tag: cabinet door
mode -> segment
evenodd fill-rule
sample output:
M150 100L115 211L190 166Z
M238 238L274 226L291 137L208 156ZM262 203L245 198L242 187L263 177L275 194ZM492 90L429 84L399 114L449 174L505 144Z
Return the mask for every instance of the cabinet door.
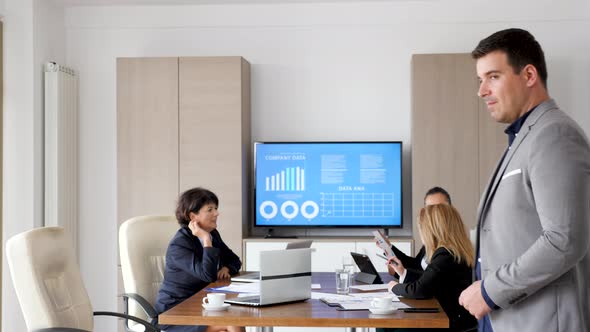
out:
M175 203L178 193L178 58L117 58L117 231L119 225L129 218L142 215L174 215ZM118 254L118 292L123 294L123 285ZM123 312L123 300L118 301L118 311ZM119 331L124 331L122 319L119 325Z
M247 198L250 138L249 133L249 106L245 99L245 91L249 91L249 79L246 62L240 57L188 57L179 59L179 151L180 155L179 178L181 191L198 186L208 188L217 194L220 200L219 230L226 244L240 256L242 235L248 209Z
M344 257L350 257L350 252L355 252L355 243L352 241L335 242L329 241L324 242L314 242L311 247L315 249L315 251L312 255L312 272L333 272L338 268L342 268Z
M333 272L337 268L342 267L344 257L350 257L350 252L355 252L355 242L351 241L316 241L311 246L314 250L312 253L312 272ZM267 250L277 250L284 249L289 241L258 240L247 240L244 245L246 265L245 263L245 270L250 271L258 271L260 267L260 261L259 257L260 251Z
M119 224L132 217L143 215L173 215L178 191L178 58L118 58L117 63L117 215Z
M412 100L413 104L412 117L412 211L413 231L416 248L420 247L421 243L415 221L419 210L423 205L424 193L433 186L441 186L450 192L453 205L459 210L467 227L473 227L479 198L479 121L479 99L476 94L478 85L475 70L475 63L469 54L419 54L412 57Z

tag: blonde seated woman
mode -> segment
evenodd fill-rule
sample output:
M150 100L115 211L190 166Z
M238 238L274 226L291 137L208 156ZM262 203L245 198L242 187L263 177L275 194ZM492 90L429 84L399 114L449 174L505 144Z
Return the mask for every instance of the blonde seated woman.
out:
M474 265L474 249L468 235L459 213L454 207L446 204L438 204L422 207L417 221L420 237L425 246L428 265L419 279L407 283L389 282L389 290L397 295L415 299L436 298L449 318L450 328L446 331L466 331L475 330L477 326L477 320L460 305L458 300L460 293L472 283L472 269ZM403 274L404 267L398 259L394 257L390 262L390 268L394 269L399 275ZM426 329L413 329L410 331L430 331ZM405 331L402 329L396 329L392 331ZM444 331L439 328L432 331ZM387 332L393 329L386 329Z

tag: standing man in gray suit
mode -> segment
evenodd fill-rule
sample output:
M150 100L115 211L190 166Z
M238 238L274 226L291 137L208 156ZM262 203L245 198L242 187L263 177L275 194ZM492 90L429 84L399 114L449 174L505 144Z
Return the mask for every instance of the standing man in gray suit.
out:
M496 121L509 124L505 131L508 135L508 147L498 164L482 196L478 211L477 262L474 276L476 281L461 293L459 301L479 322L480 331L510 332L565 331L590 331L590 146L583 130L550 99L547 90L547 72L543 52L539 44L529 32L519 29L507 29L495 33L481 41L473 52L480 84L478 95L484 100L491 115Z

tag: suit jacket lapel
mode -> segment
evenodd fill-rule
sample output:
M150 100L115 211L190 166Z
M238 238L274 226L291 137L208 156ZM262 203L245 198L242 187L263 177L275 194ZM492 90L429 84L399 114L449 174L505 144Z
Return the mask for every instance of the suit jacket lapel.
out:
M492 186L492 181L496 178L496 174L501 165L501 164L505 158L505 156L507 152L505 151L501 157L497 162L496 166L494 169L494 173L491 174L487 184L484 190L480 199L480 200L476 215L478 219L478 226L481 221L481 217L483 214L483 209L490 195L490 190Z
M524 140L531 130L531 129L537 121L543 114L552 109L557 109L556 103L551 98L539 105L535 111L528 117L523 125L509 150L505 154L504 158L502 158L496 167L495 175L491 178L485 191L485 196L480 203L480 207L478 209L478 224L481 225L484 219L483 217L487 211L490 202L510 161L518 149L520 145Z

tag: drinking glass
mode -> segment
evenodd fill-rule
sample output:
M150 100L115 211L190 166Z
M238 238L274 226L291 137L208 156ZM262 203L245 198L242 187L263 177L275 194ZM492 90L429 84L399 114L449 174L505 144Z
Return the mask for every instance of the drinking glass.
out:
M336 293L339 294L348 294L350 290L350 279L351 279L349 270L344 269L336 269L335 273L336 281Z

